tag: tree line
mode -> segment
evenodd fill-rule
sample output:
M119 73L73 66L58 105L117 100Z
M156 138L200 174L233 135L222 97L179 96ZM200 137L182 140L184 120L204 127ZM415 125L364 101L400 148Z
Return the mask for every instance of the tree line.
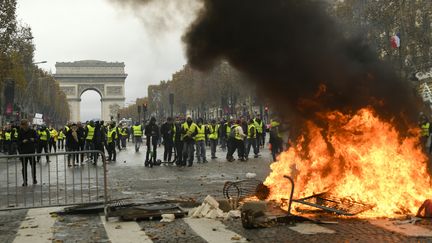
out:
M69 108L67 104L65 94L60 90L59 85L51 74L37 67L34 59L35 47L33 43L33 35L30 27L17 21L16 14L16 8L17 4L16 0L2 0L0 3L0 110L3 116L3 121L12 121L21 117L31 118L36 113L42 113L47 122L60 124L66 122L69 118ZM10 108L5 108L9 101L13 103L13 111L10 115Z

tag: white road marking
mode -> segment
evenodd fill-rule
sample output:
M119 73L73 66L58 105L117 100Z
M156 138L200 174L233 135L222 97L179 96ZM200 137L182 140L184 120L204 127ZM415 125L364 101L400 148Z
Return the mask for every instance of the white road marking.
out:
M236 233L227 229L226 226L219 221L210 219L201 218L197 219L193 218L184 218L183 220L190 226L192 230L205 240L210 243L231 242L247 242L247 239Z
M26 243L30 242L33 243L52 242L53 234L52 228L57 218L51 216L49 213L61 210L61 208L38 208L36 209L29 209L26 216L25 220L21 224L13 243Z
M309 223L296 223L296 226L292 227L290 227L288 228L302 234L311 234L326 233L331 234L335 233L335 231L315 224Z
M375 220L369 220L370 223L374 225L378 226L387 230L402 234L407 236L422 237L432 237L432 231L426 228L408 223L409 224L404 224L400 225L394 224L395 223L388 220L382 219L379 219Z
M107 222L104 215L101 215L101 219L108 237L112 243L138 243L136 242L145 243L151 243L153 242L145 233L135 221L127 222L122 222L112 219Z

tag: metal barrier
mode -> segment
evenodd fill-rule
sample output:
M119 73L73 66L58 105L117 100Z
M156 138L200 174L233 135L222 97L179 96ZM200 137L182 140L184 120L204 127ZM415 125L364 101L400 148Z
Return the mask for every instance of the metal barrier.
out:
M74 205L98 202L106 204L108 200L107 169L106 158L103 152L95 150L89 151L65 152L55 153L33 154L5 155L0 157L0 211L15 209ZM100 157L98 164L94 165L89 157L97 155ZM85 158L82 165L73 166L75 157L81 162L81 157ZM24 185L24 168L26 168L28 185ZM33 173L34 168L36 177L37 183L33 184ZM46 161L46 156L50 157L51 162ZM41 158L40 162L35 162L39 156ZM68 166L69 161L72 166ZM100 165L102 159L102 168Z

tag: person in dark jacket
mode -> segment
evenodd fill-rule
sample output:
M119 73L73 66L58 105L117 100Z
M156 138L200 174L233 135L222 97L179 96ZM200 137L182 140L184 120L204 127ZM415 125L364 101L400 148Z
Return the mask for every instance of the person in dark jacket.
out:
M77 122L77 131L79 142L79 147L78 151L85 151L86 135L85 129L84 128L81 122ZM83 164L84 160L84 153L81 153L80 156L80 163Z
M93 136L94 149L100 151L102 152L100 153L104 153L103 139L105 138L105 135L101 133L104 131L101 128L102 125L101 122L97 121L95 123L94 138ZM94 159L94 160L93 164L96 165L99 155L99 153L94 153L93 157Z
M158 142L160 136L159 132L159 128L156 124L156 118L152 117L150 120L149 124L145 127L145 133L147 141L146 140L147 150L145 164L146 168L148 166L152 167L155 162L157 157L156 150Z
M20 154L34 154L36 150L35 148L37 139L36 131L30 128L28 120L22 119L20 125L18 136L18 150ZM36 175L36 165L35 156L29 156L27 157L23 157L20 159L22 163L22 170L23 182L22 186L27 186L27 166L30 162L33 184L37 184Z
M79 137L77 124L73 123L70 127L70 128L66 135L66 139L68 144L69 152L75 152L79 151ZM79 161L79 156L78 154L74 154L72 155L68 155L68 167L71 167L72 165L78 165ZM72 164L70 161L72 157Z
M168 117L166 122L161 126L161 134L163 138L164 150L164 162L171 162L173 146L174 146L174 138L176 129L174 124L173 123L173 119L170 117Z

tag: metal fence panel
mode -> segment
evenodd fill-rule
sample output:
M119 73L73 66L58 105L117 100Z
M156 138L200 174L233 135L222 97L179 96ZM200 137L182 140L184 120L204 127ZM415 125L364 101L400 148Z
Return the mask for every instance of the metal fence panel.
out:
M96 150L90 151L64 152L57 153L16 155L8 155L0 156L0 210L5 210L29 208L74 205L97 202L106 203L108 199L107 170L106 159L104 153ZM69 161L72 165L75 157L80 161L82 155L85 162L81 165L68 167ZM98 164L94 165L89 157L97 154L100 158ZM25 173L27 173L28 186L23 185ZM36 173L37 184L33 184L32 173ZM35 162L40 155L41 159L40 162ZM46 157L48 155L51 162L47 162Z

